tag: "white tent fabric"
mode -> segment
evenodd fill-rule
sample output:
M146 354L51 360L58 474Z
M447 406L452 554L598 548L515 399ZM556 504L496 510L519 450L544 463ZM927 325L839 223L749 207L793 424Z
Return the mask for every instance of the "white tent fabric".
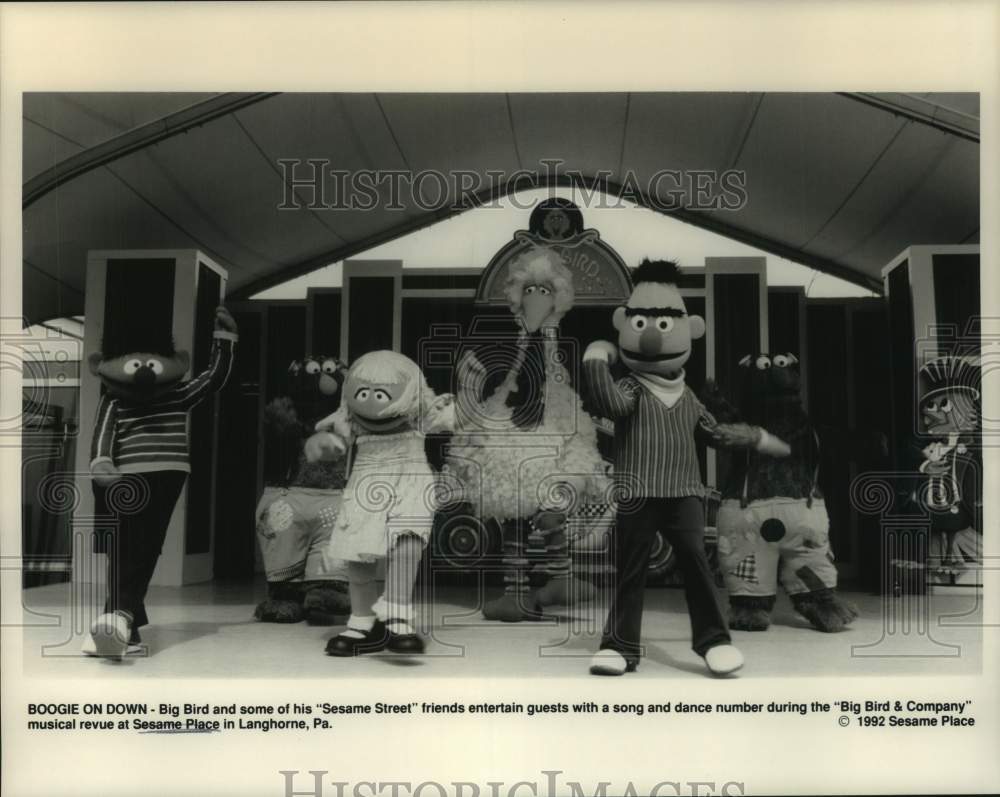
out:
M575 171L589 185L614 191L625 187L639 204L664 205L668 198L650 191L650 178L663 170L744 171L747 202L737 210L670 210L680 219L880 291L880 268L909 244L976 243L979 233L979 114L977 94L867 95L801 93L407 94L24 94L24 313L29 323L81 313L88 249L199 248L229 270L231 295L244 296L462 212L447 201L423 208L403 191L400 208L280 210L289 189L279 159L319 159L344 172L396 170L404 174L469 172L481 177L481 200L490 196L488 172L531 175L535 185L564 184ZM312 189L295 187L304 205ZM496 188L493 195L514 189L514 182ZM558 173L545 163L559 158ZM432 199L438 185L425 182Z

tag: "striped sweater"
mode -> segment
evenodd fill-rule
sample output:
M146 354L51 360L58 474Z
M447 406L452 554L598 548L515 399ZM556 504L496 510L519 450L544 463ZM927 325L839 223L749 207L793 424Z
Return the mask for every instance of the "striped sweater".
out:
M586 358L583 364L590 401L599 413L615 423L614 456L614 477L616 485L624 495L668 498L704 495L696 448L696 434L707 443L712 443L711 430L718 424L688 387L684 386L679 399L669 408L632 374L614 382L608 363L600 358Z
M189 455L189 411L202 400L225 385L232 368L236 334L216 329L209 367L193 379L178 384L161 396L144 403L132 402L125 398L112 396L105 392L100 399L91 447L91 467L102 461L111 462L123 473L132 473L169 470L190 472Z

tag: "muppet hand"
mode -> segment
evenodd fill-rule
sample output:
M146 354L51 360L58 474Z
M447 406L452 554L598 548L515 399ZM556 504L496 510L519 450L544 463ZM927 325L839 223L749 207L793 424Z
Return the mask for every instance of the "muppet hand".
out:
M111 460L106 459L92 464L91 471L95 483L100 486L105 487L120 479L121 473Z
M618 359L618 347L614 344L607 341L599 340L591 343L585 351L583 360L596 359L603 359L607 361L609 365L613 365Z
M221 305L215 309L215 328L235 334L238 330L237 324L228 309Z
M719 448L752 448L763 454L774 457L787 457L791 452L790 446L782 440L774 435L770 434L763 428L742 423L735 424L718 424L710 431Z
M346 451L346 445L342 438L330 432L318 432L307 439L304 446L304 452L308 462L328 461L335 460L343 456Z

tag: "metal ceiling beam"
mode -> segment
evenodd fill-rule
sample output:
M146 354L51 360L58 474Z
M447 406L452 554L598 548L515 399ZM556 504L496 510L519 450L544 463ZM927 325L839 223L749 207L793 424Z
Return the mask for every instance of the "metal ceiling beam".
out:
M22 209L26 209L32 204L55 188L73 179L130 154L276 95L276 93L224 93L134 128L66 158L25 183L22 196Z
M847 92L837 92L844 97L868 105L904 118L939 130L963 139L979 144L981 139L978 130L972 130L950 122L930 114L922 113L914 108L908 107L876 94ZM959 112L948 109L944 109L954 116L959 116ZM971 120L974 118L966 114L961 115Z
M233 299L246 299L257 293L317 269L359 254L378 246L522 190L556 187L579 187L619 196L624 193L619 183L587 176L581 182L566 175L536 175L516 182L477 192L471 202L460 208L449 207L425 213L390 229L320 254L267 275L233 290L229 297ZM638 197L640 206L661 214L744 243L774 255L782 257L861 286L880 295L883 290L882 280L859 272L838 262L810 253L743 229L726 224L699 212L681 209L667 210L643 194ZM636 196L629 187L628 196Z

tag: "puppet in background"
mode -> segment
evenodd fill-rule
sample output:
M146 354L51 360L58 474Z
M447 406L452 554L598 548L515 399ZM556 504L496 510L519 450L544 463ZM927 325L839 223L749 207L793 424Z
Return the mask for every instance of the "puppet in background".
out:
M138 629L148 623L144 601L176 503L190 471L189 411L199 402L223 388L231 372L237 333L236 323L225 307L216 308L214 337L208 368L191 380L183 380L191 362L187 352L175 350L169 330L155 331L141 321L129 330L106 328L101 350L89 356L90 371L100 378L102 387L90 452L96 516L114 516L118 522L112 539L95 534L96 552L108 554L108 594L103 613L93 624L81 650L88 655L115 658L142 651Z
M840 631L857 617L857 610L842 600L836 592L838 576L829 539L829 517L817 484L820 462L819 437L801 405L798 359L792 354L762 354L748 355L740 361L741 383L738 389L738 408L730 405L712 382L706 385L704 401L719 421L734 422L743 421L764 427L791 445L791 455L780 459L753 450L735 458L727 483L722 488L723 502L717 516L719 560L730 596L730 628L760 632L768 629L779 583L783 585L797 611L819 630L827 632Z
M330 556L346 561L352 611L345 630L328 641L326 651L328 655L344 657L387 650L399 653L423 653L425 643L414 628L413 590L423 551L430 537L438 495L437 480L428 463L424 445L425 435L454 429L454 407L450 393L435 397L416 362L394 351L376 351L364 355L351 366L344 387L344 397L340 410L317 424L317 433L306 442L306 456L310 462L338 460L356 444L356 452L330 542ZM382 560L386 567L384 593L379 597L375 566Z
M613 320L618 336L617 345L602 340L589 345L583 360L588 394L593 405L615 424L614 475L620 497L614 533L615 590L600 649L591 662L592 674L621 675L637 668L641 655L641 626L648 561L657 529L675 550L683 580L692 629L692 647L714 675L728 674L742 667L743 655L733 646L715 590L715 582L704 548L704 491L696 451L696 437L712 446L787 454L788 446L755 425L718 423L685 384L684 365L690 357L692 340L704 336L705 324L700 316L689 316L677 285L681 273L674 262L645 260L633 273L634 287L626 305L615 310ZM619 357L630 373L615 382L610 368Z
M272 400L265 409L264 422L265 454L265 489L256 509L256 526L268 584L268 597L255 608L255 618L265 622L292 623L305 619L310 622L326 622L333 616L350 614L346 565L329 557L329 540L346 480L344 459L336 462L307 462L304 451L305 440L315 432L315 424L338 409L347 366L333 357L309 357L291 362L287 376L287 394Z
M982 561L982 466L978 440L980 415L980 368L971 358L958 356L945 356L930 361L920 369L919 376L923 386L919 407L923 434L932 440L921 450L922 460L918 467L923 482L914 496L923 511L930 513L931 527L928 555L928 566L934 574L953 576Z
M466 498L480 517L497 519L503 530L504 594L483 606L484 618L509 622L540 618L545 605L568 605L592 598L594 587L573 576L566 525L568 513L586 500L607 500L607 480L597 446L596 429L573 387L558 346L558 323L574 304L573 276L553 249L534 247L512 263L504 290L520 329L517 340L499 341L484 365L475 354L467 351L459 362L457 410L459 431L452 440L446 472L457 479ZM548 580L532 591L528 576L533 562ZM494 373L503 379L498 385L489 385Z

